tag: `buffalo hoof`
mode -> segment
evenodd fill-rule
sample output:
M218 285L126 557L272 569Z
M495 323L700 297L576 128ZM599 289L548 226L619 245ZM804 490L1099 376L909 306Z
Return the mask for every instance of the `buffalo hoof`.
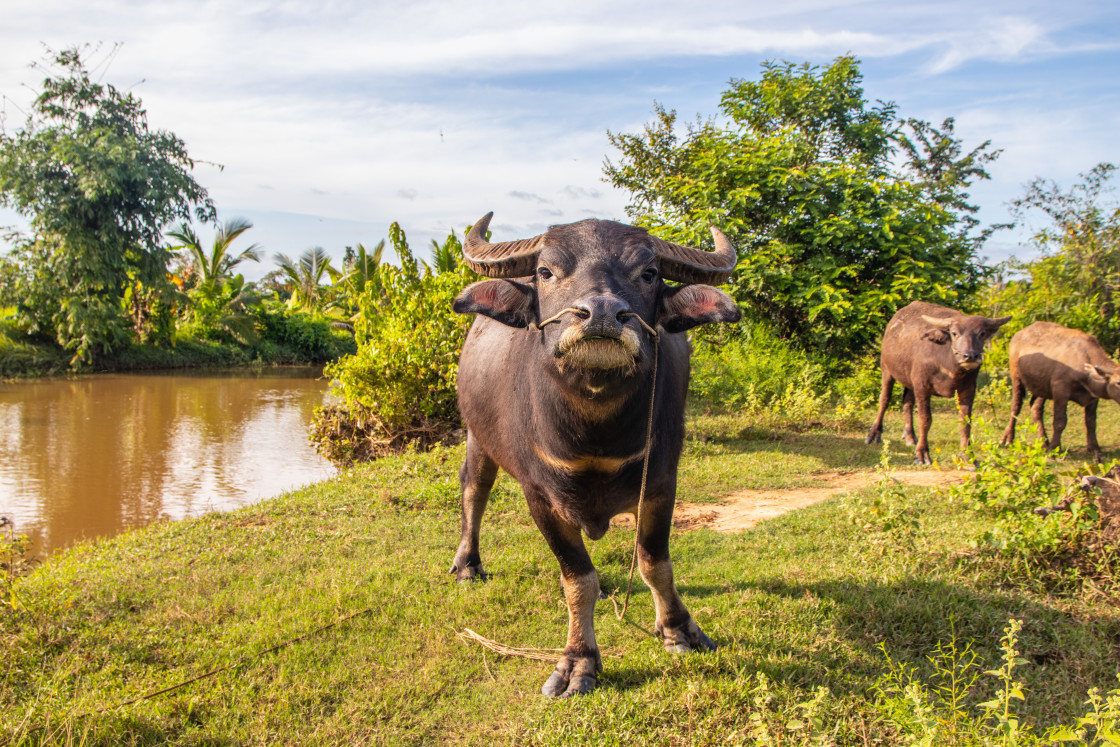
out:
M555 669L541 689L542 694L549 697L566 698L590 693L597 686L597 674L602 671L600 654L596 651L594 655L580 656L563 656L558 662Z
M690 617L685 624L675 627L659 625L655 626L655 633L662 641L664 647L669 653L680 654L692 651L714 651L717 647Z
M913 432L904 430L903 437L904 443L909 446L917 446L917 440Z
M916 454L914 463L918 465L932 465L932 460L928 451L918 452Z
M480 561L476 563L462 562L456 560L448 572L455 575L458 582L471 582L476 580L483 581L487 580L487 576Z
M874 430L869 433L865 440L865 444L868 445L881 442L881 436L882 434L880 430Z

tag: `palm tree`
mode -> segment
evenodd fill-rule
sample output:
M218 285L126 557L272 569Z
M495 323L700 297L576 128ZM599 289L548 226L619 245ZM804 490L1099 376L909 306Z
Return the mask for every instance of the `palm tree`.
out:
M291 290L290 306L312 312L321 312L325 304L330 286L322 286L323 275L336 278L338 274L330 264L329 254L321 247L315 246L304 251L295 262L285 254L276 254L275 259Z
M260 245L255 243L236 254L231 253L230 248L231 243L253 226L252 222L244 218L233 218L217 227L209 254L204 250L197 235L191 226L184 223L167 234L181 243L169 247L170 251L188 250L191 259L190 266L193 274L197 279L193 285L200 286L214 284L233 275L232 270L244 261L260 261L263 250Z
M233 218L218 226L209 252L204 250L196 232L186 222L167 234L181 243L168 248L173 251L186 250L189 256L188 271L190 276L182 278L182 285L186 288L187 308L184 315L198 324L204 335L222 332L246 344L256 341L253 318L249 313L249 308L259 303L260 299L241 274L233 274L234 268L246 261L259 261L264 250L256 243L235 254L230 249L232 242L252 227L252 223L245 218Z

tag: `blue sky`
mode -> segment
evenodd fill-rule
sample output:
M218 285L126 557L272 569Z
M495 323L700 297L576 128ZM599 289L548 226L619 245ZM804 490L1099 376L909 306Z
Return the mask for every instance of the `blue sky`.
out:
M103 80L141 96L151 124L179 135L197 162L196 179L209 190L221 217L247 216L256 226L245 236L263 245L270 259L246 273L252 278L269 270L274 252L295 255L316 244L338 257L348 243L376 244L398 220L416 250L493 210L495 238L510 239L537 233L548 225L591 217L624 219L627 196L602 181L602 161L613 154L605 132L637 132L651 117L655 100L686 119L713 114L730 78L756 78L764 60L780 59L824 65L848 51L861 59L866 96L897 103L900 115L936 122L955 116L958 134L970 149L988 139L1004 153L972 194L986 223L1007 221L1006 205L1037 175L1068 187L1097 162L1120 160L1120 2L943 1L933 2L799 0L686 3L672 2L428 2L163 0L159 2L44 0L35 2L0 2L0 90L5 129L18 129L43 74L28 67L45 49L102 42L91 58ZM983 253L993 260L1031 254L1022 232L998 234ZM0 210L0 224L19 224L18 216Z

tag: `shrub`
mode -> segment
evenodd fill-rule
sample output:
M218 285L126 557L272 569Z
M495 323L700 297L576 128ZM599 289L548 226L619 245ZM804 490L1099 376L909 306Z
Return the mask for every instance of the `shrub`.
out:
M1062 475L1051 467L1045 442L1041 440L1020 440L1008 447L998 447L989 441L973 443L973 456L978 466L975 477L949 489L950 497L991 518L991 524L971 542L982 553L999 558L1007 563L1006 577L1015 583L1036 582L1050 589L1102 573L1112 576L1116 553L1100 541L1101 515L1096 501L1064 478L1097 470L1088 466Z
M260 304L253 311L260 340L254 348L269 344L277 346L301 362L325 363L356 352L357 347L350 332L334 327L331 320L320 315L313 315L295 310L277 302Z
M690 395L703 407L710 410L782 411L794 420L809 419L818 415L822 406L819 395L824 386L826 370L806 354L778 339L764 324L744 323L723 331L718 330L695 336L691 370Z
M415 261L398 227L390 236L402 266L382 264L376 268L377 282L357 299L359 309L355 325L357 351L326 367L335 394L342 400L340 405L321 408L312 427L312 440L325 457L342 464L370 458L414 444L425 446L440 441L460 425L455 387L459 353L471 320L452 311L451 304L458 292L475 276L461 264L442 273ZM461 258L461 249L453 233L444 246Z

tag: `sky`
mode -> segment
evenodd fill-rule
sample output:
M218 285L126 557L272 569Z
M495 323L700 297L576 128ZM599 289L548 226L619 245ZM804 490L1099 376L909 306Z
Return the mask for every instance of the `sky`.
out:
M494 241L532 236L551 225L593 217L625 220L628 195L603 181L603 160L617 157L606 133L638 133L660 103L687 121L715 114L730 79L758 79L764 60L785 60L825 66L842 54L860 59L866 98L896 103L900 115L939 123L951 116L967 150L988 140L1003 153L970 193L984 224L1009 221L1008 205L1037 176L1068 188L1098 162L1120 163L1120 3L1110 0L936 0L814 0L703 2L568 0L562 3L341 0L165 0L155 1L0 0L0 123L9 133L21 128L45 73L32 67L46 52L86 44L94 77L140 96L151 127L171 131L187 143L197 181L209 191L221 219L245 217L255 225L241 240L260 243L267 259L244 273L253 280L274 267L272 257L321 246L338 259L347 245L376 245L396 220L422 258L431 243L493 211ZM991 261L1034 255L1029 226L997 233L981 253ZM20 216L0 208L0 225L26 226Z

